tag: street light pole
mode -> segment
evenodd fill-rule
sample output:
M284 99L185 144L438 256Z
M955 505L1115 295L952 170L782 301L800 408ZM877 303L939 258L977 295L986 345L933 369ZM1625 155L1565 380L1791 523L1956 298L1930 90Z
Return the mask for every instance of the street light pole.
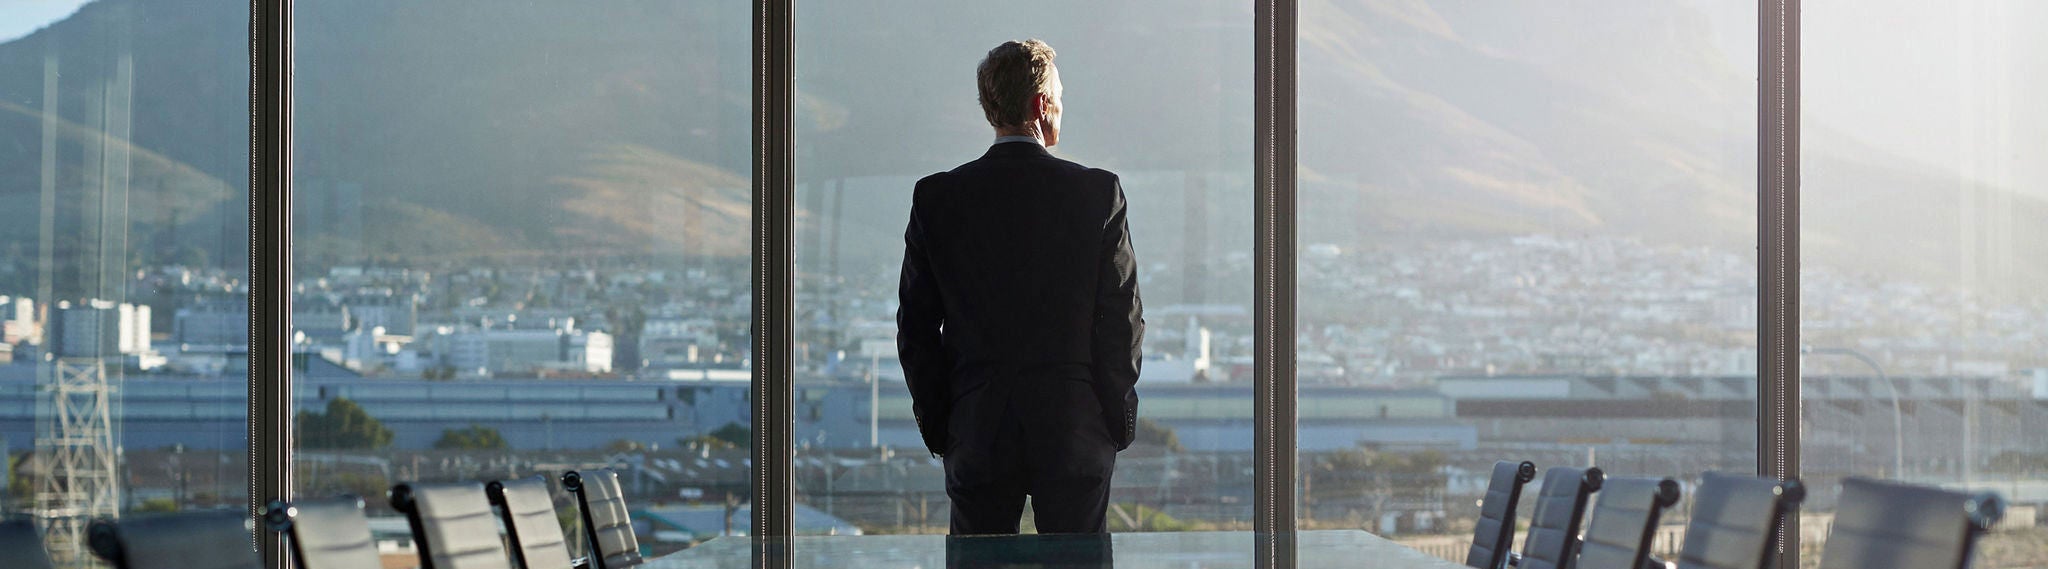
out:
M1804 354L1823 354L1847 356L1860 361L1875 372L1879 381L1885 384L1890 394L1894 423L1894 470L1892 476L1896 479L1903 479L1903 423L1899 393L1895 385L1878 363L1861 353L1850 349L1842 348L1816 348L1809 346L1801 348Z
M868 381L870 385L870 447L879 448L879 405L879 352L870 352L871 364L868 370Z

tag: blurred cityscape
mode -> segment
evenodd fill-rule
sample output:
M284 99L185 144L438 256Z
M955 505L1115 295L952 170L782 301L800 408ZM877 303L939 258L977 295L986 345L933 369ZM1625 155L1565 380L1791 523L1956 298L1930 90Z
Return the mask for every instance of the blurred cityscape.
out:
M1493 460L1516 457L1547 465L1597 465L1622 476L1752 469L1755 459L1754 268L1746 256L1704 248L1658 247L1623 239L1528 236L1355 251L1313 244L1303 250L1300 421L1304 525L1363 528L1395 536L1456 531ZM716 259L673 270L634 265L460 268L302 267L294 298L303 492L377 494L394 481L507 477L607 466L621 469L647 508L649 540L675 547L746 529L750 297L746 263ZM1813 269L1807 273L1807 340L1870 355L1885 375L1850 358L1808 357L1805 462L1813 478L1868 473L2003 492L2023 505L2048 499L2048 448L2033 433L2048 432L2048 308L1899 283L1876 283ZM238 275L182 266L134 272L127 302L0 297L5 338L0 367L0 433L37 433L39 376L57 362L99 361L108 370L123 509L226 507L243 503L247 288ZM801 286L796 469L806 531L823 533L934 532L946 527L943 474L918 441L894 351L891 271L876 265L842 278L806 271ZM1145 434L1119 462L1113 525L1133 531L1248 527L1253 476L1249 312L1244 304L1153 305L1141 391ZM8 437L8 510L30 509L32 480L46 468L28 437ZM1247 264L1225 257L1204 268L1219 280L1240 278ZM1161 262L1151 272L1172 275L1182 268Z
M490 0L364 1L295 7L292 321L300 496L365 495L388 564L407 567L408 529L378 498L394 482L511 478L609 466L623 473L641 541L656 553L750 530L750 250L753 11L736 2L530 3L511 11ZM1461 557L1489 465L1503 459L1685 480L1707 469L1754 473L1757 460L1756 5L1695 0L1471 4L1335 1L1302 3L1298 323L1300 525L1371 530L1444 557ZM975 54L1023 29L1057 44L1075 97L1061 155L1119 172L1130 201L1149 319L1138 444L1120 456L1109 522L1115 532L1250 528L1254 476L1251 201L1257 22L1242 2L1064 0L1013 12L984 3L924 2L881 12L863 3L805 2L798 22L796 410L792 432L800 533L938 533L948 526L942 467L920 445L894 351L894 306L903 212L914 177L970 158L989 138L965 75ZM57 546L89 517L246 506L248 486L248 3L94 0L0 45L0 513L38 516ZM1984 542L1981 567L2048 565L2048 296L2048 218L2038 112L2040 37L2021 26L2042 4L1876 1L1810 6L1801 206L1802 470L1811 488L1804 535L1825 537L1834 480L1852 473L2002 493L2013 502L2004 530ZM1660 555L1676 546L1682 508L1656 536Z

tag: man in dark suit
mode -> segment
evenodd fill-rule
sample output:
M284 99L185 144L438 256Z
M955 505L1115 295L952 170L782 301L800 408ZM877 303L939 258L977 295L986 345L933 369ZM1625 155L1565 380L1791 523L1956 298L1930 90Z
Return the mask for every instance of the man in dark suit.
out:
M1123 193L1116 175L1056 158L1045 149L1058 143L1062 89L1049 45L1030 40L1007 42L990 51L976 72L980 103L998 138L982 158L920 180L915 189L900 284L898 347L920 431L930 451L944 458L953 534L1016 533L1027 494L1040 533L1103 533L1115 455L1134 439L1143 321Z

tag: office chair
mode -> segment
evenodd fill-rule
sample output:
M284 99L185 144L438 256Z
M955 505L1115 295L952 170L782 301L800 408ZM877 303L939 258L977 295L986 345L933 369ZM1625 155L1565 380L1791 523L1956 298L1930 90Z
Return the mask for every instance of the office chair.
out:
M1577 553L1580 528L1591 493L1601 491L1604 480L1604 473L1596 467L1583 469L1565 467L1548 469L1540 486L1529 529L1519 556L1511 555L1510 565L1524 569L1568 569Z
M335 499L319 500L302 500L289 504L274 501L266 511L264 519L268 529L289 537L289 549L299 569L381 569L382 564L363 510L365 501L355 496L343 496Z
M1613 478L1605 481L1582 542L1575 568L1580 569L1637 569L1662 568L1663 562L1652 557L1651 548L1663 512L1677 504L1680 497L1680 486L1675 480L1655 478Z
M1494 465L1485 496L1481 502L1481 514L1475 525L1474 534L1465 563L1469 567L1477 569L1499 569L1507 562L1515 527L1517 505L1524 485L1535 479L1536 467L1530 462L1516 462L1500 461Z
M573 471L563 474L562 481L564 488L576 496L590 552L589 566L594 569L619 569L639 564L642 560L628 510L616 472L609 469L598 469L585 474Z
M245 511L208 511L202 512L135 517L117 522L103 519L92 522L87 529L88 545L94 553L117 569L262 569L250 538L251 518Z
M1844 480L1832 527L1821 556L1821 569L1965 569L1969 566L1976 540L1994 527L2003 514L2003 500L1993 493L1972 494L1941 489L1854 477Z
M502 541L482 484L474 482L427 484L404 483L391 488L389 500L392 507L405 515L411 528L422 569L513 569Z
M45 548L42 535L30 520L26 519L0 521L0 567L27 569L55 569L52 561L49 557Z
M1676 564L1677 569L1763 569L1767 567L1777 544L1777 537L1786 517L1794 514L1805 495L1804 488L1799 481L1730 475L1708 472L1695 494L1692 517L1687 525L1685 541Z
M570 569L573 565L545 478L537 476L515 480L490 482L486 488L491 503L498 507L500 516L509 538L511 554L518 565L527 569Z

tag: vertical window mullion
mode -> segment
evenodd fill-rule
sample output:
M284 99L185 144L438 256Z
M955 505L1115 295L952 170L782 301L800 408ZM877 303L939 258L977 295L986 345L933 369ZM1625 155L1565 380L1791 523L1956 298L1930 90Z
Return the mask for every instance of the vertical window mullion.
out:
M794 75L793 0L755 0L754 50L752 219L754 308L752 381L753 401L752 419L754 468L752 521L755 567L789 567L787 539L792 534L792 419L794 272L793 99Z
M251 0L249 43L250 73L249 272L248 418L249 438L249 509L258 518L268 503L293 499L293 451L290 296L291 268L290 192L292 0ZM281 568L288 566L281 540L275 533L265 531L259 526L253 537L266 567Z
M1758 150L1759 220L1758 288L1759 292L1758 451L1759 475L1782 479L1796 478L1800 474L1801 406L1799 358L1800 329L1799 240L1799 0L1759 0ZM1799 541L1797 515L1792 513L1779 540L1778 567L1796 567Z
M1295 565L1294 549L1296 468L1295 420L1296 388L1294 344L1295 288L1296 53L1297 9L1296 0L1258 0L1255 10L1255 213L1255 402L1256 430L1254 448L1260 472L1256 475L1254 525L1257 536L1257 566L1289 569Z

